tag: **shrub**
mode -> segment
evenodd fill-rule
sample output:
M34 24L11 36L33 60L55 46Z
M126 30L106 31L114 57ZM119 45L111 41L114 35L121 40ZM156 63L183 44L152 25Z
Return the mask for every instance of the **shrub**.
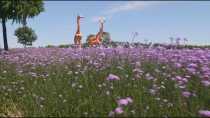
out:
M63 44L58 46L60 48L69 48L71 46L69 45Z
M26 26L22 26L24 27L21 27L17 29L16 29L15 33L15 37L16 35L18 39L18 43L20 43L24 45L25 47L28 46L32 46L32 43L37 40L37 36L33 30L33 29Z
M50 48L57 47L52 45L47 45L46 48Z

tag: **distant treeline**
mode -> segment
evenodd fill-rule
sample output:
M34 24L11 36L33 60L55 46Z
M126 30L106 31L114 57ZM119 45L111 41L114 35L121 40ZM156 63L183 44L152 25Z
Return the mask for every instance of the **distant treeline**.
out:
M168 49L175 49L173 48L179 49L186 48L190 49L197 48L210 48L210 45L203 45L205 46L199 45L173 45L167 44L153 43L153 44L151 43L147 44L141 43L137 43L121 42L112 42L105 44L101 44L105 47L112 47L114 48L120 46L125 48L134 47L140 47L149 48L150 46L150 48L154 47L152 48L157 47L164 47ZM72 47L73 49L74 45L75 44L66 45L68 44L64 44L56 46L52 45L47 45L46 48L58 47L59 48L67 48ZM84 48L88 47L88 44L86 43L81 44L84 46L82 47L86 47Z

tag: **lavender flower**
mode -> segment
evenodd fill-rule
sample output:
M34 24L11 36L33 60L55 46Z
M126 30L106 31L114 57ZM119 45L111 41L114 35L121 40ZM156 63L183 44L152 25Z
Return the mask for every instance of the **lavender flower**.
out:
M191 94L191 93L187 91L183 91L185 92L182 92L182 95L187 98L192 95Z
M199 113L201 116L210 117L210 111L206 110L199 110Z
M119 80L121 79L117 76L113 74L109 74L109 76L105 79L108 80Z
M115 113L120 114L122 114L124 112L122 107L118 107L115 109Z

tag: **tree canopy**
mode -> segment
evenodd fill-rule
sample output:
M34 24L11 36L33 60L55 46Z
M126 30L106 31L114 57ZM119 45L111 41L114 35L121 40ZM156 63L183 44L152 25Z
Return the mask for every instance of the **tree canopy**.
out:
M18 39L18 43L20 43L24 45L25 47L28 46L32 46L32 44L37 38L37 36L33 30L33 29L26 26L25 26L18 28L15 32L15 37L16 35Z
M32 18L38 15L43 11L44 11L44 5L43 0L1 0L0 3L0 21L2 24L3 33L4 47L5 50L8 50L7 38L7 34L6 23L8 20L12 20L14 24L14 22L19 23L23 23L21 24L26 25L27 21L26 23L27 18Z

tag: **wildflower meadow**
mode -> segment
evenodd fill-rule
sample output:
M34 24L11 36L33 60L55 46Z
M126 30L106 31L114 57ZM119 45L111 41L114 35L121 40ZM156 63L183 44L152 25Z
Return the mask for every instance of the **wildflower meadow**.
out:
M126 48L122 47L110 48L112 47L90 48L55 48L19 48L8 51L2 51L0 55L0 116L16 116L49 117L51 116L62 117L66 116L71 117L126 117L176 117L180 116L185 117L205 116L210 117L210 57L210 49L206 48L197 48L167 49L163 47L148 48L138 47L132 47Z

